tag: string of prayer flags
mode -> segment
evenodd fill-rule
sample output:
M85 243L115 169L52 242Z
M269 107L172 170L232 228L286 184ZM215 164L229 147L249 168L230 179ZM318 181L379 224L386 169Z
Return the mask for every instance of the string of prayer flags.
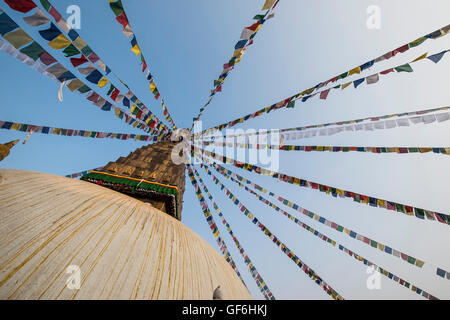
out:
M236 44L234 48L235 49L233 54L229 61L223 65L223 69L217 80L214 80L214 89L211 91L210 98L206 104L201 108L197 117L193 119L193 127L199 120L204 111L209 104L216 93L222 91L222 85L225 81L231 70L233 70L235 65L240 62L248 47L253 44L253 40L258 32L266 21L274 16L273 10L278 4L279 0L267 0L261 10L262 11L268 10L263 14L259 14L254 17L256 21L250 26L243 29L240 39Z
M200 176L195 167L192 167L194 172L197 179L200 183L204 191L207 195L217 213L221 219L223 225L225 225L228 232L232 238L236 246L243 258L245 263L247 266L260 291L267 300L275 300L274 296L253 264L233 232L230 225L229 225L213 198Z
M135 53L135 55L140 57L140 61L142 64L142 72L145 76L149 83L149 88L156 100L159 100L162 106L164 114L166 121L170 124L172 129L176 130L175 124L164 102L156 85L155 80L144 57L142 50L139 45L136 36L133 31L131 27L128 19L122 4L121 0L109 0L110 7L116 17L116 20L121 24L123 28L122 32L124 33L127 38L131 38L130 42L131 46L131 51Z
M334 229L369 246L379 250L387 254L392 255L408 263L416 266L422 268L425 264L431 266L435 271L437 275L450 280L450 273L432 264L416 258L392 247L374 240L337 223L308 210L303 208L299 205L281 196L258 185L230 170L213 162L209 161L207 162L220 174L234 182L247 191L255 196L261 201L286 216L291 220L305 228L308 229L309 227L299 220L288 213L279 208L269 201L248 188L246 185L250 185L254 189L269 195L276 199L284 205L298 212L311 219L319 222L330 228Z
M276 211L280 212L284 215L289 219L320 239L336 248L336 247L343 251L347 253L351 252L350 256L354 255L357 260L369 266L377 266L371 262L340 244L323 234L311 227L307 225L261 196L245 187L246 189L257 197L261 201ZM206 173L211 176L215 183L220 185L221 189L228 195L230 199L235 199L235 198L229 189L213 174L211 172L207 166L203 164ZM393 274L389 272L382 268L373 268L377 271L382 274L404 286L407 288L409 288L410 282L405 282L409 285L404 285L405 280L397 277ZM421 289L419 289L415 286L412 287L416 289L410 289L418 294L422 294L422 296L431 300L438 299L426 292ZM244 187L240 182L234 181L242 187ZM235 200L234 204L239 206L239 202ZM266 232L270 232L265 228ZM395 276L398 279L394 279Z
M85 175L93 171L99 171L103 170L103 167L98 167L100 168L97 168L80 172L72 174L67 175L64 177L71 178L77 178Z
M18 50L13 46L0 39L0 50L10 55L21 62L29 66L43 75L59 83L59 84L73 77L75 77L70 72L48 53L44 51L40 56L41 61L34 61L35 55L28 56L27 47ZM87 99L105 111L111 111L111 104L94 92L87 86L82 83L81 80L75 78L66 85L70 90L79 92L81 94L87 94ZM128 111L115 107L114 107L117 112L115 112L116 117L122 119L129 124L148 132L154 132L154 130L138 119L137 120L133 114L128 114ZM158 141L167 137L166 133L160 133L158 136ZM79 82L83 85L78 86ZM77 82L77 85L72 85Z
M227 188L209 171L205 169L205 170L209 175L213 177L213 181L217 184L220 184L221 189L235 205L239 207L240 211L249 219L251 220L253 224L257 226L260 231L264 233L276 246L280 248L283 253L289 257L297 266L303 270L305 274L319 286L329 295L336 300L343 300L343 297L329 285L318 275L292 251L274 234L263 224L256 218L252 212L250 212L240 200Z
M351 198L356 202L392 211L398 212L424 220L426 215L428 220L435 220L441 223L450 225L450 216L446 214L411 206L370 196L314 182L288 175L262 168L258 166L241 162L222 156L216 154L203 149L195 148L193 145L192 150L194 153L196 150L201 152L203 157L207 156L220 161L223 163L228 163L238 168L239 168L262 175L270 176L275 179L301 187L304 187L323 192L334 197Z
M435 108L409 112L392 114L365 118L313 125L275 130L264 130L257 132L224 136L224 140L230 138L259 136L261 141L261 137L267 139L267 135L274 133L278 133L283 141L291 140L298 140L304 138L310 138L318 135L323 136L330 136L338 133L352 131L370 131L382 129L389 129L419 124L430 124L436 122L441 123L450 119L449 106ZM211 143L213 136L208 136L202 139L205 146ZM435 113L439 111L444 111L446 112ZM391 119L393 118L401 118L399 119Z
M78 66L78 71L84 75L88 81L102 88L111 82L107 77L111 73L128 89L127 100L124 101L125 94L120 93L111 99L115 102L122 103L125 107L130 108L130 98L135 104L135 116L142 121L159 131L162 130L169 134L171 133L169 128L163 123L133 94L128 86L107 66L74 29L66 28L67 24L58 11L46 0L43 6L48 13L52 16L56 24L50 22L48 29L40 30L39 33L45 40L50 41L48 44L55 49L59 50L62 49L66 57L75 57L70 59L72 64L76 69ZM60 28L68 35L68 39L63 33ZM89 62L89 67L82 66Z
M0 129L15 130L25 132L29 132L47 134L51 134L65 136L72 136L92 138L106 138L124 140L147 141L157 141L157 136L131 134L115 133L84 130L69 129L44 126L41 126L29 124L4 121L0 121Z
M216 146L244 148L247 149L267 149L287 151L293 151L312 152L317 151L326 152L324 151L333 152L354 152L375 153L379 154L384 153L395 153L399 154L418 153L427 153L432 152L438 154L450 155L450 147L373 147L339 146L323 146L287 145L282 144L278 145L251 143L228 142L224 141L222 142L216 141L212 144Z
M237 124L262 115L288 106L288 103L300 99L304 103L316 94L312 93L316 91L323 100L327 99L331 89L345 89L348 85L348 82L344 88L340 85L328 89L323 89L327 85L355 74L359 74L363 71L368 69L377 63L391 58L397 54L397 53L404 52L410 48L419 46L421 44L427 39L438 39L450 33L450 24L418 39L391 51L377 58L363 64L346 72L320 83L313 87L296 94L286 99L267 107L261 109L253 113L240 118L203 131L202 133L207 133L216 130L221 130L227 127L231 127ZM397 67L388 69L380 72L379 74L384 75L395 71L400 72L413 72L412 68L410 64L406 64ZM366 81L366 77L352 81L356 89L361 84ZM446 50L436 55L432 55L431 62L435 57L436 63L440 61L439 55L443 55L449 50ZM375 75L370 75L371 79L376 79ZM423 60L423 59L416 60L411 62L412 63ZM322 91L317 90L322 89Z
M194 188L204 215L209 226L219 246L219 247L223 254L225 259L236 273L241 280L244 285L246 285L234 261L229 252L225 242L220 235L220 233L212 215L200 189L197 181L193 173L191 166L187 164L188 174L192 184Z

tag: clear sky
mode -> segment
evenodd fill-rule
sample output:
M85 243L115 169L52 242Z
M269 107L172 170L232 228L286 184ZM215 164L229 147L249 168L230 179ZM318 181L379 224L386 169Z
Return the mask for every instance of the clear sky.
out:
M250 113L331 78L450 23L449 17L450 3L446 0L423 1L387 0L304 1L281 0L272 19L266 22L245 54L202 117L204 129ZM161 93L178 127L190 127L201 106L207 101L213 83L230 57L243 28L249 26L263 4L262 0L227 0L155 1L123 0L129 19ZM377 197L449 214L448 188L450 157L443 155L429 154L301 153L280 153L280 172ZM386 75L377 84L331 92L326 102L315 98L305 104L297 103L295 109L284 109L247 122L241 128L282 128L354 119L449 105L448 73L450 58L447 54L438 65L427 60L413 65L415 72ZM450 239L450 229L445 225L358 204L348 199L337 199L315 191L290 185L235 169L239 173L312 211L381 242L450 271L450 257L447 245ZM114 117L112 112L104 112L90 104L80 95L64 89L64 103L57 100L58 84L0 51L0 89L1 95L0 120L77 129L133 133L143 133ZM365 286L368 275L364 265L287 220L226 179L223 183L232 190L252 212L328 283L347 299L422 299L418 295L381 276L381 290L370 290ZM142 142L118 141L33 134L26 144L18 144L9 157L0 163L0 167L29 170L64 175L101 166L142 146ZM204 180L245 249L277 299L330 299L327 295L257 229L224 195L201 170ZM52 0L55 6L67 19L66 8L73 3L81 7L81 35L106 64L130 86L136 94L153 112L162 117L161 107L153 98L136 59L106 0ZM450 122L367 132L348 132L329 137L318 137L300 140L299 144L374 146L450 146ZM365 245L310 219L301 218L308 224L384 268L442 299L450 299L450 281L437 277L430 268L420 269ZM192 188L187 179L182 218L183 222L216 248L216 244L207 226ZM374 66L366 75L409 62L425 52L434 53L450 48L450 35L437 40L428 40L421 46ZM46 49L69 68L71 63L48 46L32 27L23 22L23 15L12 10L0 0L0 6ZM262 298L225 229L220 229L254 299ZM381 29L368 30L366 8L377 4L381 10ZM0 130L0 142L26 138L26 133Z

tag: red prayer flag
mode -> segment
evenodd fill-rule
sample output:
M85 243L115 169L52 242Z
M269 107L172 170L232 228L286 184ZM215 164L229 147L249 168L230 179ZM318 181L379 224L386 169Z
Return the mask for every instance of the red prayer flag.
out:
M110 94L111 99L115 101L117 97L120 92L117 88L111 93L111 96Z
M40 57L41 62L47 66L56 62L56 59L49 54L49 53L45 51L41 53L39 57Z
M99 97L99 95L95 92L94 92L87 98L90 102L91 101L95 103L98 101Z
M5 1L12 9L20 12L25 13L29 12L31 10L36 7L36 4L31 0L5 0Z
M72 64L73 64L74 67L76 67L85 63L88 62L88 61L84 55L82 54L80 58L72 58L70 59Z
M407 44L404 45L398 48L393 51L392 52L392 56L394 56L398 53L402 53L408 50L409 49L409 45Z
M260 23L260 21L255 22L254 24L249 27L246 28L253 31L255 31L258 26Z
M98 56L93 52L88 56L88 58L92 63L96 63L99 59L100 60Z
M116 17L116 20L123 26L124 30L129 23L126 15L124 11L123 13Z
M60 21L62 17L60 13L52 6L49 11L50 15L52 15L57 23L58 22Z
M328 95L330 91L330 89L329 89L322 91L320 94L320 99L325 100L326 100Z
M142 72L144 72L147 68L147 64L145 60L143 61L143 65Z
M393 70L395 69L391 68L386 70L385 70L379 73L383 75L384 75L388 74L395 71Z

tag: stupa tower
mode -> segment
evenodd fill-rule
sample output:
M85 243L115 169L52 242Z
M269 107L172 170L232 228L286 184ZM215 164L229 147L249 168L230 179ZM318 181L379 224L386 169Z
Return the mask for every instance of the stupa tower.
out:
M132 152L126 157L121 157L114 162L110 162L100 171L93 171L81 178L82 180L95 183L122 193L149 204L181 221L181 216L184 188L185 190L185 165L181 164L177 165L172 162L172 151L178 142L165 141L142 147Z

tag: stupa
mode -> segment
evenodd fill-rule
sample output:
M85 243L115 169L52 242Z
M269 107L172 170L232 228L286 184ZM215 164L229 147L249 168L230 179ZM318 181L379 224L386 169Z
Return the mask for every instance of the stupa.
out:
M167 159L175 142L164 142L141 148L122 158L105 166L103 170L86 175L82 181L49 174L17 170L0 169L0 271L0 299L213 299L214 290L220 285L223 299L251 299L251 295L243 283L222 256L194 232L180 222L184 187L184 165L176 165Z

